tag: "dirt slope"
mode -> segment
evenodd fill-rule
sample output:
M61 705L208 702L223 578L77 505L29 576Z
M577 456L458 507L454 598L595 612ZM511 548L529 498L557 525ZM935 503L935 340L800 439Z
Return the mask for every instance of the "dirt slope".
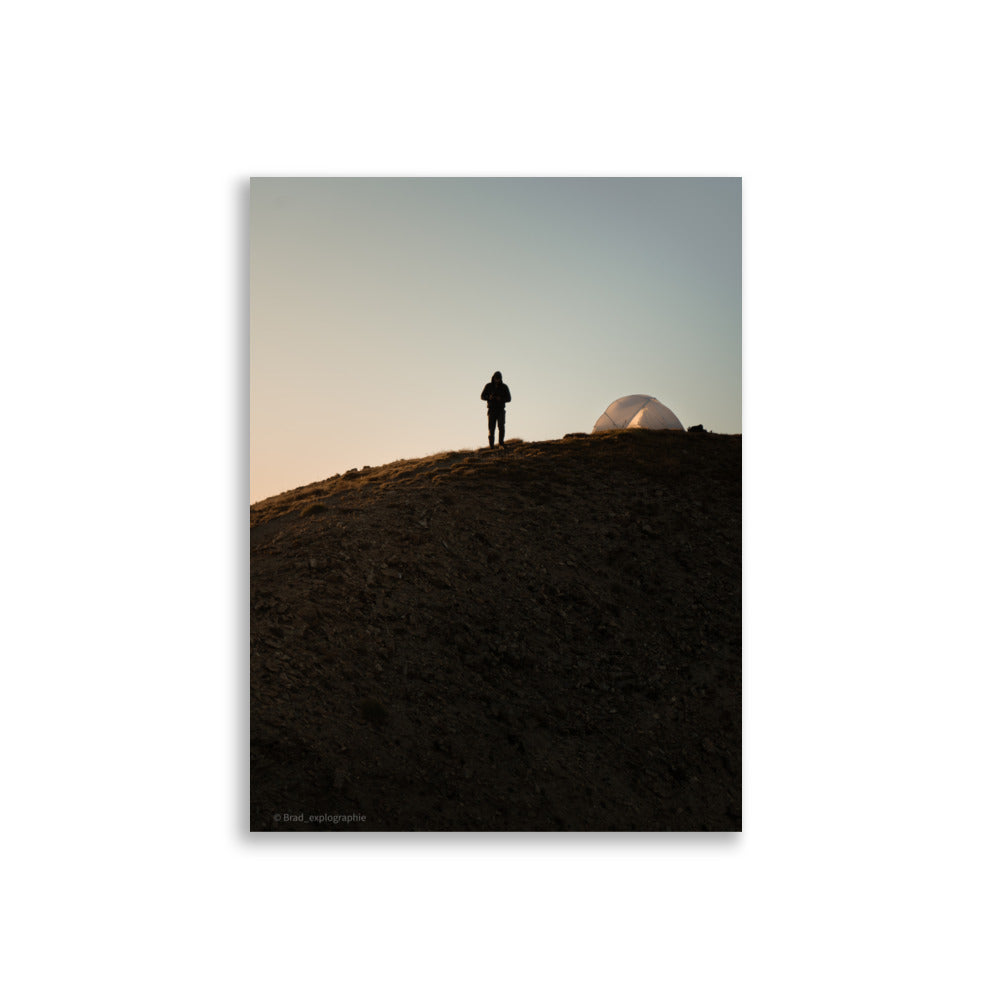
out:
M741 817L741 437L704 433L632 431L511 445L508 450L449 453L345 474L251 506L251 830L740 830Z

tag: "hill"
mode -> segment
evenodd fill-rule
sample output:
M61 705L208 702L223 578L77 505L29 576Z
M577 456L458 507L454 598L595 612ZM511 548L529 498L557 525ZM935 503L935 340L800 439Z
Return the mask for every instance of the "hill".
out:
M512 442L507 450L447 453L346 473L251 506L250 597L251 830L740 830L741 820L741 437L706 433L626 431L532 443Z

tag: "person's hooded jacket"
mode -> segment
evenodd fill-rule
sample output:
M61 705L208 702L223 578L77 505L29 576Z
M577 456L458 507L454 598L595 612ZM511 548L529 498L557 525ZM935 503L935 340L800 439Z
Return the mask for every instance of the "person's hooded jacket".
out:
M505 403L511 401L510 389L502 380L502 373L498 371L493 375L491 382L486 384L480 398L488 403L488 413L497 414L505 412Z

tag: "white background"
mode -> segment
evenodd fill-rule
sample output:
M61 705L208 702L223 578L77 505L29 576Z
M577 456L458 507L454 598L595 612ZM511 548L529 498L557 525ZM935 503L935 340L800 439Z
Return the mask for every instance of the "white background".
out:
M2 199L5 479L3 755L6 977L21 997L97 991L106 996L473 995L882 996L996 995L996 521L997 159L994 147L996 68L983 4L912 4L484 5L176 4L164 7L107 3L22 6L5 17L0 64L4 144ZM249 836L247 816L247 373L244 264L246 179L257 174L741 175L744 179L745 775L741 836Z

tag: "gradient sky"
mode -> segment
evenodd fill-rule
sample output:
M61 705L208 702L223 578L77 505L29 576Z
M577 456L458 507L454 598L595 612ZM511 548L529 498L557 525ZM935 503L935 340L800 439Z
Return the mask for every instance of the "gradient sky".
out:
M250 503L354 468L487 444L486 407L478 395L495 370L501 370L513 396L507 408L507 436L539 441L590 429L611 400L630 394L652 394L674 411L685 427L699 423L719 433L741 433L741 183L739 179L583 178L252 179L249 214L250 430Z

